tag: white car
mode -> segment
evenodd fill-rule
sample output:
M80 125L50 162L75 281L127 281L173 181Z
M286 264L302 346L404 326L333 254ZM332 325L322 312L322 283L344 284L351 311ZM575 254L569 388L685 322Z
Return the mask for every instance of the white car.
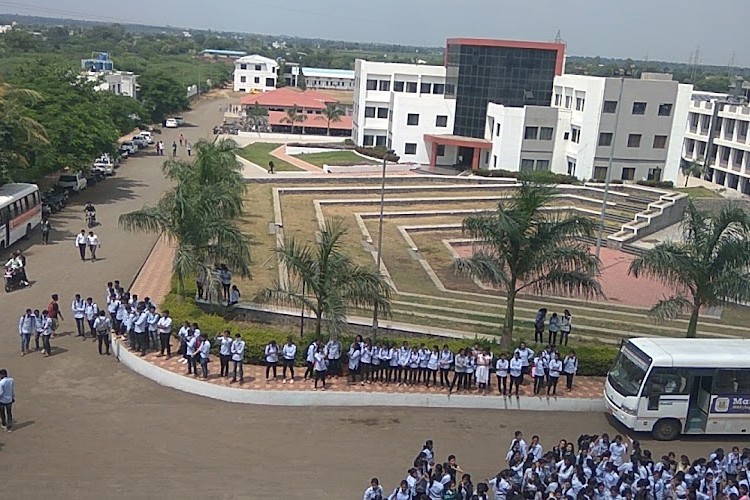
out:
M107 176L112 176L115 172L114 173L115 166L108 156L106 156L98 159L94 162L93 167L93 171L102 173Z
M149 143L147 144L153 144L154 142L151 132L147 131L141 131L139 135Z
M163 125L167 128L176 128L178 127L178 123L176 119L172 118L168 118L167 120L166 118L165 125Z
M87 180L83 173L79 172L73 172L75 173L64 174L59 176L58 183L63 188L69 189L75 192L80 192L87 187Z

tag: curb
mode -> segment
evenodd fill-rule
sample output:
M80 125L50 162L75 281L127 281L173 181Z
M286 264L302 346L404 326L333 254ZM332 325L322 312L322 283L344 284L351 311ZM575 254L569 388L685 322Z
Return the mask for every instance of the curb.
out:
M309 391L273 391L242 389L222 386L190 378L164 369L142 359L128 350L117 339L111 339L113 353L120 362L133 371L161 385L192 394L228 402L272 406L296 406L391 407L413 407L545 411L582 412L606 412L604 399L530 397L526 396L519 398L493 396L420 394L364 393L328 391L313 392Z

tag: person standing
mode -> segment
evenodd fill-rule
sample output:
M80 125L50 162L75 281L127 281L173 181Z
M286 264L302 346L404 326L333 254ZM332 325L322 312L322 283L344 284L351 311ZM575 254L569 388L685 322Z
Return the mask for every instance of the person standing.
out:
M196 379L198 375L197 370L197 365L196 361L198 342L199 338L191 335L187 340L186 345L185 357L187 361L188 369L188 375L193 374Z
M230 297L230 290L232 277L231 273L225 264L221 264L219 270L219 276L222 286L222 300L227 302L229 305Z
M119 331L119 323L117 320L118 311L120 308L120 302L115 293L111 293L108 297L107 302L107 312L109 313L111 321L114 331Z
M496 363L496 376L497 378L498 392L501 393L504 397L507 393L507 383L509 366L509 362L506 357L505 353L501 353Z
M518 350L516 350L512 358L509 363L509 371L511 382L509 393L510 396L515 385L515 394L517 398L519 395L519 388L522 382L523 378L523 362L520 357Z
M233 364L233 377L230 383L236 383L238 371L239 371L239 382L240 384L244 383L244 378L243 367L245 344L241 336L241 334L237 333L234 340L231 345L231 352Z
M99 311L97 316L93 323L93 329L96 334L98 342L98 351L99 355L110 355L110 332L112 328L111 320L106 315L104 310Z
M575 351L571 350L568 354L563 361L563 371L566 377L566 390L571 391L573 387L573 380L574 376L577 372L578 368L578 360Z
M489 380L491 357L487 349L483 349L476 357L476 369L475 373L478 389L485 394L487 393Z
M568 338L571 331L572 323L572 318L569 310L565 309L563 315L560 319L560 345L568 345Z
M559 328L559 318L556 312L552 314L549 320L548 329L548 344L552 345L556 344L557 339L557 335Z
M191 145L190 143L186 141L186 150L189 157L191 156Z
M294 364L296 355L297 347L293 342L291 335L282 349L283 362L282 377L282 383L286 384L287 380L286 375L289 368L291 376L290 379L290 384L294 384Z
M268 170L270 174L274 174L275 172L275 166L273 161L269 161L268 164L269 169Z
M560 361L558 353L554 353L553 358L549 362L549 381L547 389L547 394L549 395L552 389L552 395L556 395L556 388L563 366L562 360Z
M177 145L175 141L173 141L172 146L172 156L175 157L176 157L177 153Z
M35 322L35 351L40 351L40 338L42 334L43 330L42 325L42 315L38 309L35 309L33 313L34 318Z
M58 302L59 298L58 294L51 294L51 301L48 305L47 309L48 315L52 321L52 329L57 331L58 324L58 320L63 321L64 319L60 310Z
M539 395L542 388L544 384L545 374L547 367L546 359L543 353L539 353L533 360L533 374L534 384L533 388L534 392L534 395Z
M318 382L321 381L322 383L322 390L326 390L326 373L328 368L327 363L326 355L324 349L322 345L317 347L317 351L314 355L314 390L317 390Z
M92 257L92 262L97 260L96 252L100 245L99 239L97 235L93 231L89 231L87 238L86 237L88 247Z
M537 342L542 343L543 341L545 322L547 312L547 308L540 308L537 312L535 317L534 324L535 336L534 341Z
M43 344L43 348L42 353L44 357L49 357L51 354L51 345L50 341L53 334L55 328L53 319L49 315L48 311L46 310L42 312L42 330L41 335Z
M94 324L99 314L99 309L97 304L93 302L93 297L87 297L84 306L84 315L89 327L90 334L95 341L97 338L97 333L94 327Z
M82 261L86 261L86 248L88 241L86 234L83 228L80 233L76 235L75 244L79 250L80 257Z
M160 344L160 351L159 356L163 357L166 349L167 360L171 358L171 347L170 343L172 328L172 320L169 315L170 314L169 310L165 310L157 323L157 330L159 334Z
M77 336L82 337L85 341L85 302L81 298L80 294L75 294L75 298L71 305L71 309L73 313L77 331Z
M36 319L31 309L26 309L25 314L20 319L18 328L21 339L21 356L24 356L30 352L30 342L32 334L35 332L36 326Z
M41 226L42 241L44 245L49 244L49 238L51 230L51 225L49 219L42 219Z
M6 369L0 369L0 427L8 432L12 432L13 421L12 406L15 402L14 379L8 376L8 373Z
M523 384L523 376L530 372L530 366L534 356L534 352L532 349L528 348L525 342L521 342L518 348L515 349L514 354L517 353L519 354L519 358L522 362L523 370L521 376L520 383Z
M303 377L303 381L306 381L308 378L313 379L314 377L314 355L317 350L317 341L313 340L308 347L306 351L305 356L306 370Z
M337 377L341 375L341 360L340 362L342 347L341 343L336 336L332 336L326 345L327 356L329 361L330 374Z
M148 305L147 326L148 324L148 340L149 348L155 350L159 349L159 344L158 323L160 319L160 315L156 311L156 306L146 301Z
M220 346L220 377L228 378L229 374L229 364L231 357L231 350L232 340L230 330L225 330L221 336L217 340Z
M146 355L148 344L148 312L143 308L139 308L137 315L137 319L135 320L133 328L136 336L136 341L137 349L140 350L140 356L142 357Z
M450 369L452 364L454 360L454 356L448 345L444 345L440 355L439 365L440 373L440 382L441 388L446 386L450 384L449 375Z
M278 354L279 350L277 344L275 340L271 340L269 344L266 345L264 351L266 366L265 375L266 373L266 382L270 382L270 376L271 370L273 373L273 378L275 382L277 375Z
M210 349L211 345L209 341L206 333L201 333L200 340L201 340L200 347L198 351L203 379L208 379L208 366Z

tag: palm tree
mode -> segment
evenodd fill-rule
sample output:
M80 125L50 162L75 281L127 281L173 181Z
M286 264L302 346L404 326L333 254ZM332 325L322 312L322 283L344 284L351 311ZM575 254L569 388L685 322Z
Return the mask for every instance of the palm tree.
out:
M294 123L303 123L306 119L306 115L298 111L296 105L291 108L287 109L286 116L282 117L281 120L284 123L289 123L291 126L291 133L294 134ZM302 128L302 132L304 135L304 124Z
M330 135L330 126L331 122L336 122L340 121L343 115L344 117L345 111L337 106L337 103L327 103L325 108L322 112L323 116L325 116L327 120L327 135L331 136Z
M42 99L41 94L33 90L19 88L7 83L0 82L0 169L3 180L10 181L10 170L19 167L27 167L29 163L27 156L29 147L36 145L45 145L49 143L45 128L36 120L31 117L25 105L34 103Z
M590 253L588 246L576 238L592 235L593 224L590 219L576 215L562 216L553 209L554 186L523 180L514 196L505 204L501 203L493 215L471 215L463 220L463 232L476 241L471 257L457 258L454 262L454 269L457 273L472 277L496 287L504 289L506 294L506 311L501 333L500 344L507 348L512 344L514 323L514 306L517 295L525 290L541 293L563 294L587 297L598 296L602 294L600 285L596 279L599 267L599 260Z
M166 175L177 182L175 187L168 191L155 206L145 206L139 210L121 215L119 219L120 226L129 231L139 231L163 234L177 246L172 266L178 282L178 292L184 296L186 278L199 271L209 276L217 263L225 263L239 276L248 277L250 261L249 240L235 225L234 219L241 214L242 204L241 194L244 189L233 152L237 145L232 141L223 140L217 142L199 141L196 145L197 154L193 163L170 161L163 166Z
M690 177L699 177L703 175L705 168L702 164L696 161L689 160L682 160L680 167L681 172L685 178L685 186L683 187L688 187Z
M642 276L652 277L673 288L676 293L657 302L650 311L660 321L671 320L688 310L690 314L686 338L696 337L699 314L702 307L720 305L730 301L739 302L750 302L750 215L739 206L732 204L725 205L717 215L698 209L690 201L683 215L683 242L662 242L631 262L629 273L637 277Z
M348 231L340 218L326 221L326 230L322 232L315 244L306 243L302 244L293 237L285 240L284 245L276 249L280 263L286 267L292 286L278 282L271 288L265 289L258 294L256 300L307 308L315 314L316 322L316 336L320 336L323 319L327 321L329 334L338 334L346 323L348 307L372 307L376 305L383 315L390 315L391 288L379 272L371 268L355 264L345 252L345 243L342 239ZM302 288L302 292L296 291L292 285L297 285Z

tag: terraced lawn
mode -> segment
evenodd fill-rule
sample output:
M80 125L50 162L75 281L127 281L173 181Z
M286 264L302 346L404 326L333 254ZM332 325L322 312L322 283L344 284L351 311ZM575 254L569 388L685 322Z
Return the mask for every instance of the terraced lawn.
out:
M294 155L298 158L321 168L325 165L334 166L359 165L374 165L379 163L378 161L370 158L363 157L350 150L333 150L335 151L303 154Z
M273 160L276 171L301 171L301 169L285 161L270 155L270 152L278 148L282 144L258 142L252 143L237 151L238 155L268 171L268 162Z

